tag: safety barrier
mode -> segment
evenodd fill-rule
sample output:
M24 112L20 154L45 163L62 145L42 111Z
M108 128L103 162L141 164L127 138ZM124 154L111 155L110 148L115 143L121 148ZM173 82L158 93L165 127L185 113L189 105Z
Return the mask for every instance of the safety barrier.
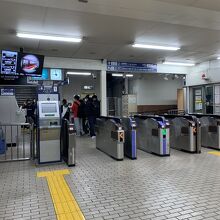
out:
M35 145L34 130L33 125L26 123L15 123L11 124L0 124L0 162L16 161L25 160L30 160L30 159L35 157Z

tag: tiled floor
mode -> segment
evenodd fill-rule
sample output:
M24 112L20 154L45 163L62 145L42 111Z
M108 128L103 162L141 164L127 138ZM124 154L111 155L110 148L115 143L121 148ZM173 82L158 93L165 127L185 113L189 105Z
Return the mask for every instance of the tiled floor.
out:
M207 220L216 219L220 219L220 157L215 155L209 154L207 149L201 149L204 151L200 155L184 153L173 150L170 157L158 157L138 150L138 159L134 161L127 159L123 161L119 162L112 159L101 152L95 149L95 142L87 138L79 140L80 145L77 150L77 166L71 169L71 174L65 177L86 219L116 219L120 220L125 219L152 219L156 220L169 219L203 219ZM46 179L42 178L36 178L37 171L60 169L68 168L64 165L53 165L38 168L30 161L24 162L0 163L0 220L13 219L45 219L52 220L56 218Z

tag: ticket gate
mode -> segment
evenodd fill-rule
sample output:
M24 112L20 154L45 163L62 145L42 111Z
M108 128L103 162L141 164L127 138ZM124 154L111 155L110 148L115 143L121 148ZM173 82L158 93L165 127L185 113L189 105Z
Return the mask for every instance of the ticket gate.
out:
M96 119L96 148L100 150L113 158L117 160L123 160L124 158L124 131L122 127L122 122L120 118L112 117L106 117L102 116Z
M124 154L125 156L130 158L131 159L135 159L137 158L136 141L136 121L131 117L122 117L121 120L125 135L124 152Z
M169 121L170 125L170 147L174 149L181 150L192 153L201 153L201 130L200 123L195 116L185 115L162 115Z
M201 144L203 147L207 147L216 149L220 150L220 115L215 115L197 114L189 114L197 117L201 124Z
M63 159L69 167L70 166L75 166L76 162L76 132L74 126L74 124L69 123L69 121L65 119L62 119L61 136L61 154Z
M168 156L170 155L170 151L169 130L169 124L165 118L160 116L140 115L135 115L134 117L136 121L137 125L137 147L142 150L147 152L156 154L162 156Z

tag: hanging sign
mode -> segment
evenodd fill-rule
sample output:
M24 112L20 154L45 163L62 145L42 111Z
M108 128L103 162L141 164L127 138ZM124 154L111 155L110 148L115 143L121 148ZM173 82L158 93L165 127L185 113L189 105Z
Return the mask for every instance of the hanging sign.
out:
M157 72L157 64L140 63L126 62L108 61L107 62L107 71L116 72L135 72L148 73L152 73Z

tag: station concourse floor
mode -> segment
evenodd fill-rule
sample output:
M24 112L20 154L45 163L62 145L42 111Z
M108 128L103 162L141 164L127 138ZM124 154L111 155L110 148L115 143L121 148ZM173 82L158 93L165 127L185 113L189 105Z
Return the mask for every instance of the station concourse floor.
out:
M185 219L196 220L203 219L208 220L220 219L220 157L215 155L207 154L211 150L202 148L202 153L198 155L172 150L170 157L161 157L149 154L142 151L138 151L138 160L125 159L124 161L116 161L95 148L95 140L87 138L78 138L77 142L80 146L77 149L77 166L70 168L71 174L64 176L67 182L84 215L86 220L93 219L99 220L104 219L115 219L119 220L132 219L177 220ZM9 162L0 164L0 220L27 220L25 219L55 220L56 216L46 179L36 177L37 171L43 171L63 169L68 169L65 164L36 167L32 160L23 162Z

